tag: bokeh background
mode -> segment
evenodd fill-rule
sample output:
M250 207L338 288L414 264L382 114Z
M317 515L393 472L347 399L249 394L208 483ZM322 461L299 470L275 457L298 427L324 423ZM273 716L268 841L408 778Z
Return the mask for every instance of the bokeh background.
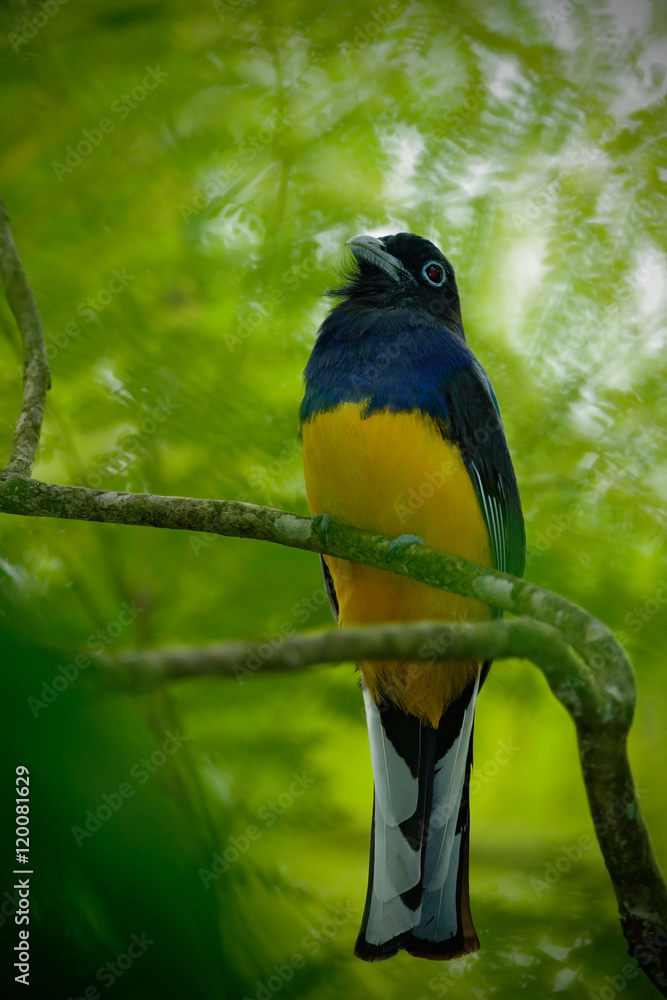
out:
M384 2L47 0L9 3L0 14L1 189L44 319L53 379L35 475L46 481L112 489L246 500L307 512L296 430L302 372L350 234L413 231L437 241L457 269L468 340L495 383L520 484L529 534L527 577L587 607L617 631L637 667L638 705L630 755L658 857L667 859L665 625L665 314L667 8L658 0ZM2 516L0 524L3 659L2 793L12 811L15 766L31 768L33 986L20 996L141 998L436 998L657 995L641 974L630 978L612 890L593 836L570 722L535 668L525 663L497 663L479 702L472 804L471 898L483 951L462 963L431 964L404 956L368 966L351 955L365 895L372 782L360 696L351 663L287 678L251 671L239 680L183 682L155 692L119 695L101 685L77 654L264 635L331 624L316 557L267 544L166 531ZM0 449L5 460L21 399L19 338L4 299L0 304ZM2 990L13 981L12 836L7 825L1 875Z

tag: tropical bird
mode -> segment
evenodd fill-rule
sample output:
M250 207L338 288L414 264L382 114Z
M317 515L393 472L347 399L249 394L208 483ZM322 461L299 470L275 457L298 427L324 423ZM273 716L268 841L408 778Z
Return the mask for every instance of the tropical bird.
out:
M518 576L524 571L525 537L519 494L494 390L466 342L454 269L433 242L409 232L377 238L361 234L346 241L353 255L340 286L328 293L339 300L322 324L304 373L305 391L300 416L305 479L310 513L396 538L395 547L418 542ZM368 891L355 954L368 962L388 958L401 950L426 959L457 959L480 948L470 912L468 882L469 794L475 702L491 663L445 662L430 648L413 663L393 660L359 662L374 777L374 796ZM324 555L321 566L333 611L341 625L432 619L452 621L488 619L495 614L488 605L379 569Z

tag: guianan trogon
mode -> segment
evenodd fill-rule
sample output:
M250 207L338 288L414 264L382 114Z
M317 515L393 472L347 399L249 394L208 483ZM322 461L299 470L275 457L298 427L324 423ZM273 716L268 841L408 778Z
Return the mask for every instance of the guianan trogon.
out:
M305 394L300 413L304 468L310 511L343 523L398 538L398 545L415 541L515 575L524 571L525 539L520 499L494 390L465 339L453 266L431 241L408 232L378 238L360 234L347 241L353 256L341 285L330 293L339 300L322 324L305 371ZM404 949L413 956L449 960L480 948L470 913L468 885L469 794L475 702L491 663L429 661L360 661L375 787L368 892L355 955L369 961L387 958ZM334 613L341 625L420 620L481 620L494 615L488 605L378 569L325 555L321 564Z

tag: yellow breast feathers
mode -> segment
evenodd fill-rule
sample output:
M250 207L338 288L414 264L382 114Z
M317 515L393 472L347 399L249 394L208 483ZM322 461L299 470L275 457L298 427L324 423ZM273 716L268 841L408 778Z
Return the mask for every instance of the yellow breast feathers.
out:
M484 565L493 565L488 535L476 494L457 446L444 439L433 421L423 414L382 411L362 418L363 404L344 403L331 411L317 414L302 426L305 479L311 514L326 513L339 522L387 535L413 534L422 538L425 545L453 553ZM476 601L440 590L392 573L326 556L340 606L340 622L344 625L392 621L489 619L489 607ZM376 702L386 693L402 710L436 726L445 708L460 694L479 668L480 664L375 661L358 664L365 681Z

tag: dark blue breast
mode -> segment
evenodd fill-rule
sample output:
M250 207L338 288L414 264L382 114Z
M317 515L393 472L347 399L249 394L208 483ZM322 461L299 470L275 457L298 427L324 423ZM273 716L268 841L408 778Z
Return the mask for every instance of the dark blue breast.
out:
M446 398L446 387L460 370L477 363L462 337L424 315L408 309L359 310L351 311L338 307L323 323L305 371L305 394L299 418L304 422L317 413L329 410L344 402L367 403L364 416L385 408L397 412L420 411L442 422L449 420Z

